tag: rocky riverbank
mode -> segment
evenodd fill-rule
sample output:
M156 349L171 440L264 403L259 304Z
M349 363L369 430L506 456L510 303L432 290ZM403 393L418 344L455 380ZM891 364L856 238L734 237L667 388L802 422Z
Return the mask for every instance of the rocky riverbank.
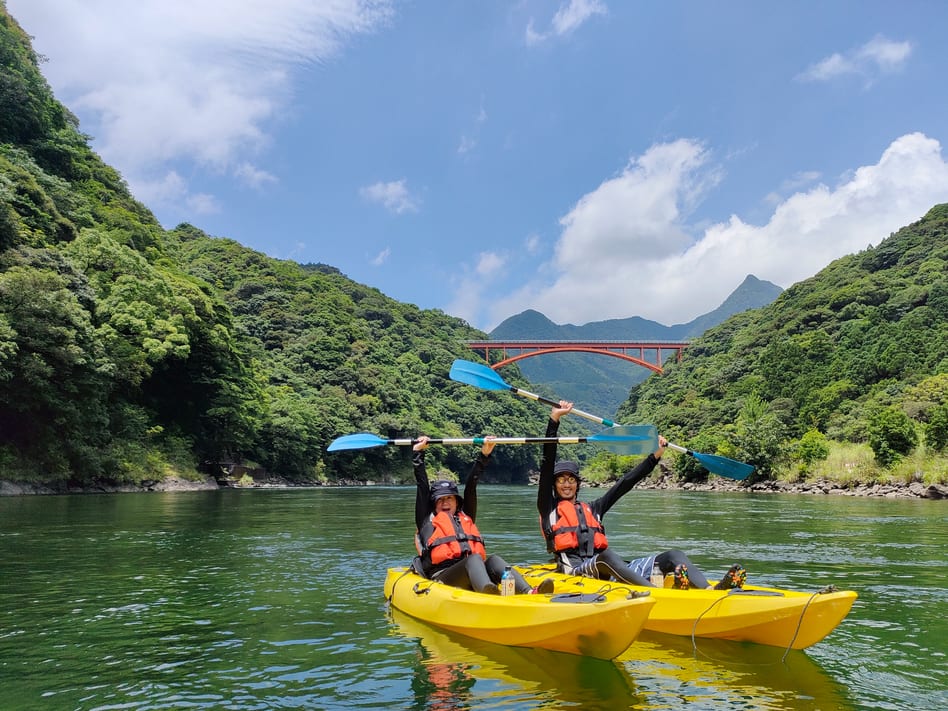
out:
M640 489L698 491L720 491L878 497L887 498L948 499L948 486L941 484L928 485L918 482L907 484L856 484L844 486L837 482L827 481L792 483L781 481L767 481L749 485L733 480L712 476L705 482L679 482L670 474L641 481L636 487ZM327 486L325 482L292 482L276 477L257 477L239 480L227 479L218 480L210 476L195 480L173 477L158 481L147 481L139 485L102 483L95 485L80 487L64 483L55 485L27 482L15 482L0 480L0 496L87 494L146 492L170 492L210 490L229 488L293 488L303 486ZM390 486L390 482L367 482L345 481L328 486L370 486L380 483ZM592 488L602 488L586 481L585 486ZM535 476L530 483L537 484Z
M941 500L948 498L948 486L941 484L928 485L918 482L902 484L855 483L850 486L827 480L822 480L811 482L792 482L770 480L747 485L741 482L716 476L709 477L707 481L698 483L694 482L679 483L672 475L665 474L657 478L650 478L638 484L637 489L660 489L698 491L739 491L759 493L778 493L877 497L886 498L916 498Z

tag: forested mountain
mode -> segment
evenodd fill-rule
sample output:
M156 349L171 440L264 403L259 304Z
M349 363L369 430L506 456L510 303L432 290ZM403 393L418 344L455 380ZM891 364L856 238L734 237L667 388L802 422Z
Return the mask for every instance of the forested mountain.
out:
M687 340L697 336L735 314L772 303L783 290L778 286L749 274L742 283L718 308L687 323L668 326L639 317L598 321L578 326L571 324L556 324L540 312L529 310L508 318L491 331L490 336L495 339L584 340ZM524 376L543 385L546 394L580 403L591 411L612 417L627 398L630 388L648 378L653 371L620 359L591 354L566 352L530 358L517 362ZM653 351L645 357L654 362L655 356Z
M948 442L948 203L932 208L921 220L898 231L873 248L834 261L814 277L791 286L770 306L739 314L693 341L680 364L671 364L661 378L651 378L635 388L618 415L622 421L654 421L662 430L691 442L695 449L708 449L756 464L764 475L791 461L803 467L824 438L844 442L869 442L878 462L889 467L922 443L929 454L942 452ZM930 466L945 471L940 459Z
M452 359L472 356L461 341L486 336L460 320L393 301L374 289L352 282L332 267L277 261L225 239L213 239L188 224L165 232L148 209L133 199L120 176L91 151L75 117L56 100L42 74L28 38L0 2L0 478L87 485L99 481L140 481L243 462L294 479L384 479L411 476L405 448L381 448L327 455L324 448L337 435L366 430L387 437L531 434L543 428L543 412L516 398L495 398L447 379ZM531 447L500 447L490 474L501 479L524 478L537 455ZM433 448L431 460L465 473L473 454L470 448Z
M504 393L485 393L447 378L454 358L477 359L462 341L486 336L459 319L392 300L373 288L353 282L331 266L278 261L187 224L165 231L148 209L133 198L120 175L93 153L74 116L53 97L28 38L0 2L0 478L88 486L103 482L134 482L246 464L292 479L405 481L411 477L407 448L383 447L327 455L325 448L337 435L365 431L386 437L542 434L547 409ZM615 419L656 423L675 442L755 463L763 477L789 464L803 470L826 453L826 441L870 443L877 461L888 467L913 450L924 450L933 470L944 478L948 429L948 205L938 205L921 220L866 251L835 261L814 278L792 286L768 306L751 310L739 299L721 306L741 311L695 339L678 362L635 388ZM523 483L538 457L538 447L498 447L489 478ZM465 474L474 448L433 447L429 462ZM529 385L514 366L504 369L504 378L527 389ZM586 390L574 399L587 411L595 410ZM583 424L568 417L562 433L574 432ZM508 337L561 337L541 333L499 334ZM601 323L607 334L618 334L613 322ZM653 337L634 330L617 337ZM695 475L687 459L678 470ZM576 448L580 459L594 449Z

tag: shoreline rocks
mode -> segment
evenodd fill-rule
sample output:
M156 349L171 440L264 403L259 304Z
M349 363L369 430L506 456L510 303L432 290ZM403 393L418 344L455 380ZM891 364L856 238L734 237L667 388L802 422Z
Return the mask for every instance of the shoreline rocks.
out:
M775 480L769 480L747 485L733 480L712 476L703 482L689 482L679 483L670 475L664 474L658 478L648 479L638 484L636 488L695 491L740 491L758 493L770 493L853 496L891 498L915 498L939 500L948 498L948 484L933 484L929 485L919 482L907 484L854 483L850 486L827 480L820 480L812 482L791 482Z
M679 482L671 475L664 473L660 476L647 479L636 486L640 489L696 491L713 492L717 491L877 497L882 498L909 498L939 500L948 499L948 485L913 482L909 484L856 484L844 486L837 482L823 480L812 482L763 481L750 485L724 478L713 476L702 482ZM254 477L251 484L245 485L232 478L216 479L209 475L197 481L173 476L160 480L148 480L139 485L102 483L81 487L64 483L56 485L41 483L0 480L0 496L133 493L150 492L177 492L218 490L230 488L254 489L259 488L299 488L304 487L393 485L389 482L347 480L329 484L322 482L293 482L277 477ZM592 488L602 488L608 484L597 485L586 481L585 486ZM536 485L537 476L532 476L529 484Z

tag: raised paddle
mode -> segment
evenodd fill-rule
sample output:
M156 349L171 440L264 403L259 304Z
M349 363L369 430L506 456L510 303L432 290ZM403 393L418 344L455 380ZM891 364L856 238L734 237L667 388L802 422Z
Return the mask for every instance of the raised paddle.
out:
M486 365L459 359L454 361L449 373L450 379L487 390L503 390L554 407L558 406L559 402L529 392L508 384L498 373ZM738 480L746 479L755 469L752 465L718 455L700 453L669 442L668 447L691 456L710 472L726 478ZM618 426L612 421L574 408L570 412L588 420L610 427Z
M491 440L496 444L537 444L555 442L562 444L577 444L584 443L599 444L616 453L629 455L642 454L654 451L658 445L657 430L654 425L613 426L592 436L584 437L496 437ZM326 449L330 452L344 450L373 448L388 445L409 446L417 443L419 439L386 439L370 433L358 433L335 438ZM428 439L429 444L457 445L466 444L483 445L488 439L484 437L464 438Z
M559 406L558 402L518 388L505 382L502 377L489 367L473 362L458 359L454 361L449 372L449 377L453 380L467 384L486 390L505 390L525 398L535 400L541 403L552 406ZM611 427L616 426L615 423L577 409L573 408L572 413L592 421Z

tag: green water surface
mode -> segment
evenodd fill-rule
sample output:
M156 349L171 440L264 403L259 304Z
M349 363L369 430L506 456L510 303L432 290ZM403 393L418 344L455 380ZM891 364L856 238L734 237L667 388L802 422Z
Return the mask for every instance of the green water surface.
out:
M827 639L803 652L725 642L646 634L616 661L606 662L535 650L507 648L448 635L390 611L381 593L386 567L405 564L413 553L413 488L345 488L0 498L0 709L537 709L718 709L931 709L948 707L948 567L947 502L809 496L633 491L605 518L611 545L629 558L670 547L683 548L712 578L737 560L746 566L752 583L814 591L830 583L860 593L852 612ZM491 550L518 564L544 560L534 505L535 488L486 487L481 488L478 522Z

